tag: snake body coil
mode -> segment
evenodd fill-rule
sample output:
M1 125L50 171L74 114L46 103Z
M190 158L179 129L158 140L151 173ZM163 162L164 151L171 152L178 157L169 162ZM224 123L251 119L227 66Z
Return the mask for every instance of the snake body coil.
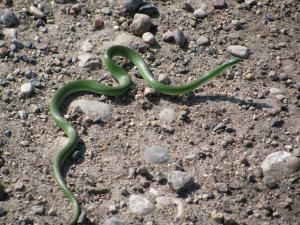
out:
M196 79L191 82L181 86L172 86L163 84L155 80L151 72L139 54L130 48L123 46L112 46L105 51L103 61L107 68L111 73L114 78L118 81L119 85L114 87L106 85L90 80L78 80L70 82L58 90L51 99L50 106L50 112L52 117L56 123L64 132L68 138L68 142L55 156L53 160L53 170L54 176L60 188L72 204L73 208L73 215L69 225L76 225L80 212L79 205L75 197L67 186L62 175L62 170L66 161L76 148L78 136L76 131L69 122L66 121L60 112L60 108L64 100L69 96L75 93L84 91L99 94L103 94L109 96L115 96L124 94L131 87L131 80L125 70L120 67L113 61L113 57L120 56L127 58L135 65L145 81L146 84L158 92L169 95L182 95L192 91L207 81L221 73L225 69L240 61L240 58L233 58L217 67L206 74Z

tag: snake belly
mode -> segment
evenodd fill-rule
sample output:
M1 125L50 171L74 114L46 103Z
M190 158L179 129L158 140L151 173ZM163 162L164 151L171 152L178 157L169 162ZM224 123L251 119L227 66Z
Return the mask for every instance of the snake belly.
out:
M68 187L62 174L62 170L66 161L74 151L77 145L78 137L77 133L70 123L66 121L60 112L60 108L65 99L72 94L79 92L88 92L110 96L115 96L122 95L129 90L132 82L126 71L113 61L114 56L121 56L126 58L134 64L145 81L146 85L154 89L158 92L168 95L183 95L194 90L207 81L218 75L227 68L239 62L241 59L236 57L229 60L196 79L188 83L181 86L176 86L166 85L156 80L146 64L139 54L131 48L119 45L115 45L107 49L104 54L103 62L108 70L116 81L118 82L118 86L108 86L92 80L77 80L69 82L64 86L57 90L51 99L50 104L50 114L57 125L61 128L68 138L67 144L57 152L53 159L52 166L53 175L59 187L64 193L72 205L73 209L73 214L68 224L73 225L77 224L77 220L80 213L80 208L76 198Z

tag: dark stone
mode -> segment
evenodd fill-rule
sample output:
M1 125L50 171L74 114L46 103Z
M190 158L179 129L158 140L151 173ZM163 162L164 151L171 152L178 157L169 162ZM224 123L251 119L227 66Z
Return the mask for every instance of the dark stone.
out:
M159 12L157 8L152 4L146 4L139 8L139 12L145 14L146 14L151 17L155 17L159 16Z

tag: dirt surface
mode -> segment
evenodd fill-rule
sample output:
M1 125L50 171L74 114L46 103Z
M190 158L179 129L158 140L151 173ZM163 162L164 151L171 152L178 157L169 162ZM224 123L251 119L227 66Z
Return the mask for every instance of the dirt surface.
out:
M80 11L74 12L77 2L56 4L41 0L31 1L14 0L11 7L20 21L12 29L0 24L0 135L0 225L31 224L66 224L72 215L71 206L56 184L51 172L51 159L66 139L50 117L48 106L51 97L57 89L73 79L91 79L110 84L114 82L104 66L96 69L80 68L77 57L83 54L82 45L88 39L92 44L91 54L102 57L105 47L112 43L129 43L139 51L156 77L164 74L175 84L183 84L195 78L232 57L226 50L229 45L241 45L249 49L251 56L187 96L173 97L160 94L144 95L145 84L127 60L118 60L123 67L128 69L134 84L126 95L119 97L110 97L87 94L78 94L67 101L63 112L76 128L81 139L78 148L66 166L65 174L67 183L78 199L82 210L80 224L114 224L108 218L117 218L121 224L145 224L149 225L182 224L263 224L298 225L300 220L300 172L266 175L260 167L266 156L277 151L286 151L299 156L300 136L300 7L298 0L252 1L240 1L226 0L227 6L215 9L212 1L185 0L152 1L159 12L159 16L151 16L152 26L150 31L158 42L153 45L146 44L141 37L132 35L130 25L137 10L126 12L121 1L105 0L79 1ZM112 106L112 110L104 120L93 122L97 116L84 110L68 109L68 105L77 98L103 102ZM182 192L176 194L170 187L168 173L175 170L183 171L193 177L195 183ZM165 148L169 154L169 160L161 164L154 164L145 159L145 150L154 144ZM132 212L129 199L134 195L140 195L149 200L156 209L142 215ZM187 40L184 46L163 41L163 33L178 29L182 30ZM29 7L43 2L45 18L37 19L29 11ZM164 109L175 109L175 121L164 122L160 114ZM208 15L202 19L196 19L192 11L201 8L206 2ZM20 87L27 82L34 84L33 93L27 96L20 92ZM18 30L17 41L25 46L14 49L11 31ZM91 25L98 15L103 21L105 26L95 30ZM196 41L201 35L210 38L210 43L203 46ZM265 176L275 180L276 188L269 188ZM7 1L0 1L0 10L7 8ZM157 195L166 197L164 204L160 202ZM10 52L1 55L4 47ZM159 181L159 175L166 178Z

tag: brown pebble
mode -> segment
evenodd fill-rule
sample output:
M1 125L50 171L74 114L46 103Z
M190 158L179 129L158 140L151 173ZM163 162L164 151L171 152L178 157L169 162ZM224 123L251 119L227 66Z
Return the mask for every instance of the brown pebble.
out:
M104 22L101 18L97 16L93 21L92 26L93 29L98 30L102 28L103 28L104 24Z

